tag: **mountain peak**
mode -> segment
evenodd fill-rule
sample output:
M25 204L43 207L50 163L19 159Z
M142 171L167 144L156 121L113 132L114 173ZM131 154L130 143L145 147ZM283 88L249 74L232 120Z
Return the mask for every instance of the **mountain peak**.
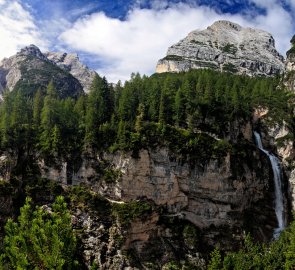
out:
M215 22L210 26L206 29L210 29L219 30L223 28L224 29L228 29L237 31L241 31L242 29L242 27L238 24L230 21L224 20L219 20Z
M64 52L52 52L42 53L40 49L35 45L32 44L21 49L16 55L3 59L0 63L0 98L4 88L7 88L11 90L16 86L19 81L25 81L37 83L37 79L34 77L42 77L42 83L46 84L54 72L54 77L64 77L66 86L65 87L67 94L72 95L68 90L72 87L74 92L80 93L81 85L83 88L84 92L89 92L90 87L96 73L96 72L90 69L81 63L77 54L73 53L69 54ZM69 73L70 73L73 78L70 78ZM26 78L26 80L22 79Z
M16 54L20 55L33 56L43 60L46 60L47 59L41 51L36 45L32 44L30 45L25 47L20 50L21 51Z
M283 57L278 52L275 47L275 43L271 34L262 30L250 28L245 28L236 23L223 20L215 22L204 30L196 30L189 33L187 37L172 46L168 49L166 57L159 60L156 70L157 73L166 72L176 72L187 71L191 69L207 68L252 76L270 76L282 73L284 69Z

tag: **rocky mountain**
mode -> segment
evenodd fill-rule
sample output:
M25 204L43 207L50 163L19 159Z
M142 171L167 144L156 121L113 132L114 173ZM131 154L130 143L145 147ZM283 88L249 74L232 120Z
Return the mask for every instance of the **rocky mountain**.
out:
M86 66L81 63L77 54L70 54L59 52L48 52L44 54L45 56L59 67L73 75L76 79L78 79L81 84L83 87L84 92L88 93L90 89L91 84L96 74L96 72L90 69Z
M20 88L29 92L35 92L38 88L45 89L51 79L62 97L71 96L76 96L80 94L84 91L87 92L96 73L80 63L77 55L62 53L52 53L50 52L43 54L37 46L31 45L22 49L15 55L7 59L3 59L0 63L0 92L7 88L11 90L16 88Z
M190 33L183 39L169 48L166 57L159 60L156 69L156 73L169 72L176 72L187 71L191 69L206 68L210 68L221 71L226 71L241 74L246 74L251 76L264 75L268 76L282 73L284 69L283 57L276 51L274 39L271 34L261 30L249 28L244 28L237 24L232 22L222 20L216 22L204 30L197 30Z

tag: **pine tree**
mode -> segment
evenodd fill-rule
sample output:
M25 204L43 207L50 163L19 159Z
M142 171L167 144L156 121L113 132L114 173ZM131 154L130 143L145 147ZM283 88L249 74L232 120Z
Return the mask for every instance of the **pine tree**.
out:
M54 87L52 82L50 82L47 88L47 93L44 100L44 105L42 109L41 116L41 131L40 142L41 150L45 153L50 153L52 145L52 139L51 134L54 127L57 123L58 122L59 110L59 106L57 98L57 92L55 88Z
M145 114L145 108L143 104L139 104L137 111L137 114L135 124L135 131L139 134L140 134L143 128L143 122Z
M182 89L180 87L176 94L175 99L175 115L176 125L179 126L184 126L186 115L186 111L185 104L186 102L184 94Z
M41 113L43 105L43 100L42 93L40 89L38 89L34 97L33 104L33 121L35 128L38 128L41 123Z
M211 258L208 266L208 270L221 270L222 268L222 261L220 251L216 248L211 254Z
M11 113L13 106L13 102L12 97L7 90L3 95L3 100L4 98L3 104L1 107L1 143L2 147L8 147L11 143L12 139L11 134Z
M52 129L51 142L51 147L50 151L52 155L58 155L62 147L62 141L61 134L60 130L57 125L54 125L54 128Z
M94 79L92 83L90 91L87 102L85 122L85 144L88 146L95 145L98 139L98 134L99 126L107 121L111 119L113 108L111 97L110 89L107 82L105 78L101 78L97 75Z
M78 263L74 259L76 248L76 239L71 226L71 217L63 197L57 197L55 202L52 206L51 212L42 207L37 207L34 211L32 208L31 199L26 199L25 205L21 208L20 215L17 222L13 222L10 218L5 226L4 253L1 257L2 263L8 266L8 269L72 269Z

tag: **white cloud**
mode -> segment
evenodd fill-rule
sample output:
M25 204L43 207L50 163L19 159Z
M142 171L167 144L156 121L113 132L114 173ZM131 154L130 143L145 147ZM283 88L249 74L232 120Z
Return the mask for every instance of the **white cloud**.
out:
M97 70L100 74L105 75L111 81L124 80L129 78L131 73L138 71L142 74L150 74L154 72L157 60L165 56L167 48L186 36L191 31L197 29L203 29L212 24L215 20L224 19L231 20L244 26L257 27L270 32L274 35L279 51L284 54L289 47L289 40L293 36L294 18L281 5L279 0L249 0L254 4L266 10L266 14L254 17L250 14L244 15L221 14L207 7L187 4L172 4L165 0L153 0L151 9L140 9L140 5L147 0L137 0L124 21L108 17L102 12L80 18L72 25L67 19L56 16L38 22L38 28L35 20L27 9L21 4L21 0L0 0L0 36L1 40L0 47L0 60L15 53L22 47L32 43L44 50L48 47L59 49L65 44L71 52L76 50L93 55L103 63L102 67ZM81 10L69 10L72 16L77 16L81 14ZM291 6L295 8L295 0L284 0ZM82 10L82 14L91 10L93 6L91 5ZM58 33L62 33L57 40ZM62 11L57 8L57 13Z
M276 45L279 51L283 54L288 50L290 46L289 42L293 34L294 28L294 22L291 14L284 9L277 3L269 3L269 6L266 6L266 16L260 15L255 18L255 26L266 30L273 34L276 41ZM275 2L274 0L269 2Z
M156 9L142 9L136 8L130 11L125 21L108 17L103 13L96 13L80 19L73 24L72 28L62 33L59 39L71 48L82 51L94 54L105 62L105 65L97 70L101 74L106 76L111 81L123 80L128 79L131 73L139 71L142 74L150 74L154 72L157 60L165 56L167 48L186 36L191 31L197 29L203 29L212 24L215 20L226 19L236 22L244 26L257 27L263 29L272 33L277 41L277 47L282 54L288 49L290 37L292 36L292 18L290 14L277 4L276 0L253 0L255 4L267 9L266 15L260 15L254 18L240 15L221 14L209 8L203 6L195 7L183 4L174 5L162 10L160 6L156 4L160 1L155 1L155 5Z
M203 28L210 24L216 19L222 17L207 8L192 9L184 5L178 5L177 8L170 8L163 10L133 9L124 22L117 19L111 18L102 13L97 13L79 20L74 24L72 28L65 32L60 36L61 40L73 48L95 54L110 64L98 70L99 73L106 75L109 80L114 81L120 79L124 80L128 78L132 72L137 72L150 74L154 71L157 60L165 55L168 46L182 38L189 32L198 26Z
M19 1L12 1L0 0L1 9L0 10L0 35L1 39L0 46L0 60L5 57L15 54L20 48L29 44L34 44L38 45L43 49L45 44L41 39L36 26L32 17L29 12L25 10Z

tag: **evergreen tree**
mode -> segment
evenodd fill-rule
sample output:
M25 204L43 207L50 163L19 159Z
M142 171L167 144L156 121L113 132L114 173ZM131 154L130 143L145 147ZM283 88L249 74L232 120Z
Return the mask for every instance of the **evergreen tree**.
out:
M221 270L222 268L222 261L220 251L218 249L214 249L214 250L211 254L211 258L208 266L208 270Z
M135 124L135 131L140 134L143 128L143 122L145 114L145 108L143 104L139 104L138 108L137 113Z
M31 200L27 198L25 205L21 208L20 215L17 223L10 219L5 226L5 230L6 234L4 240L4 254L1 255L2 267L4 270L7 265L7 269L73 269L77 262L74 258L76 250L76 239L71 226L71 216L64 201L63 197L57 197L55 202L52 206L52 211L42 207L38 207L34 210L32 209Z
M111 97L110 89L107 82L105 78L100 78L97 74L92 83L90 91L88 98L88 103L86 108L85 127L85 141L86 145L90 145L94 146L98 139L98 130L100 125L111 119L113 108Z
M3 103L1 107L1 143L2 147L8 147L11 143L12 140L11 135L11 113L13 106L13 101L12 97L7 90L3 95L3 99L4 99Z
M41 113L43 105L43 100L42 93L40 89L38 89L34 97L33 104L33 122L35 127L38 128L41 123Z
M179 126L184 126L186 116L186 112L185 103L186 103L185 96L181 88L180 87L176 94L175 99L175 117L176 125Z
M58 155L59 152L62 147L62 141L61 134L60 130L56 124L52 130L51 141L51 147L50 151L52 155Z
M47 88L47 93L44 100L44 105L42 109L41 116L41 133L40 142L41 150L45 153L50 153L52 145L52 136L51 136L54 126L58 124L59 106L57 98L57 92L52 82L50 82Z

